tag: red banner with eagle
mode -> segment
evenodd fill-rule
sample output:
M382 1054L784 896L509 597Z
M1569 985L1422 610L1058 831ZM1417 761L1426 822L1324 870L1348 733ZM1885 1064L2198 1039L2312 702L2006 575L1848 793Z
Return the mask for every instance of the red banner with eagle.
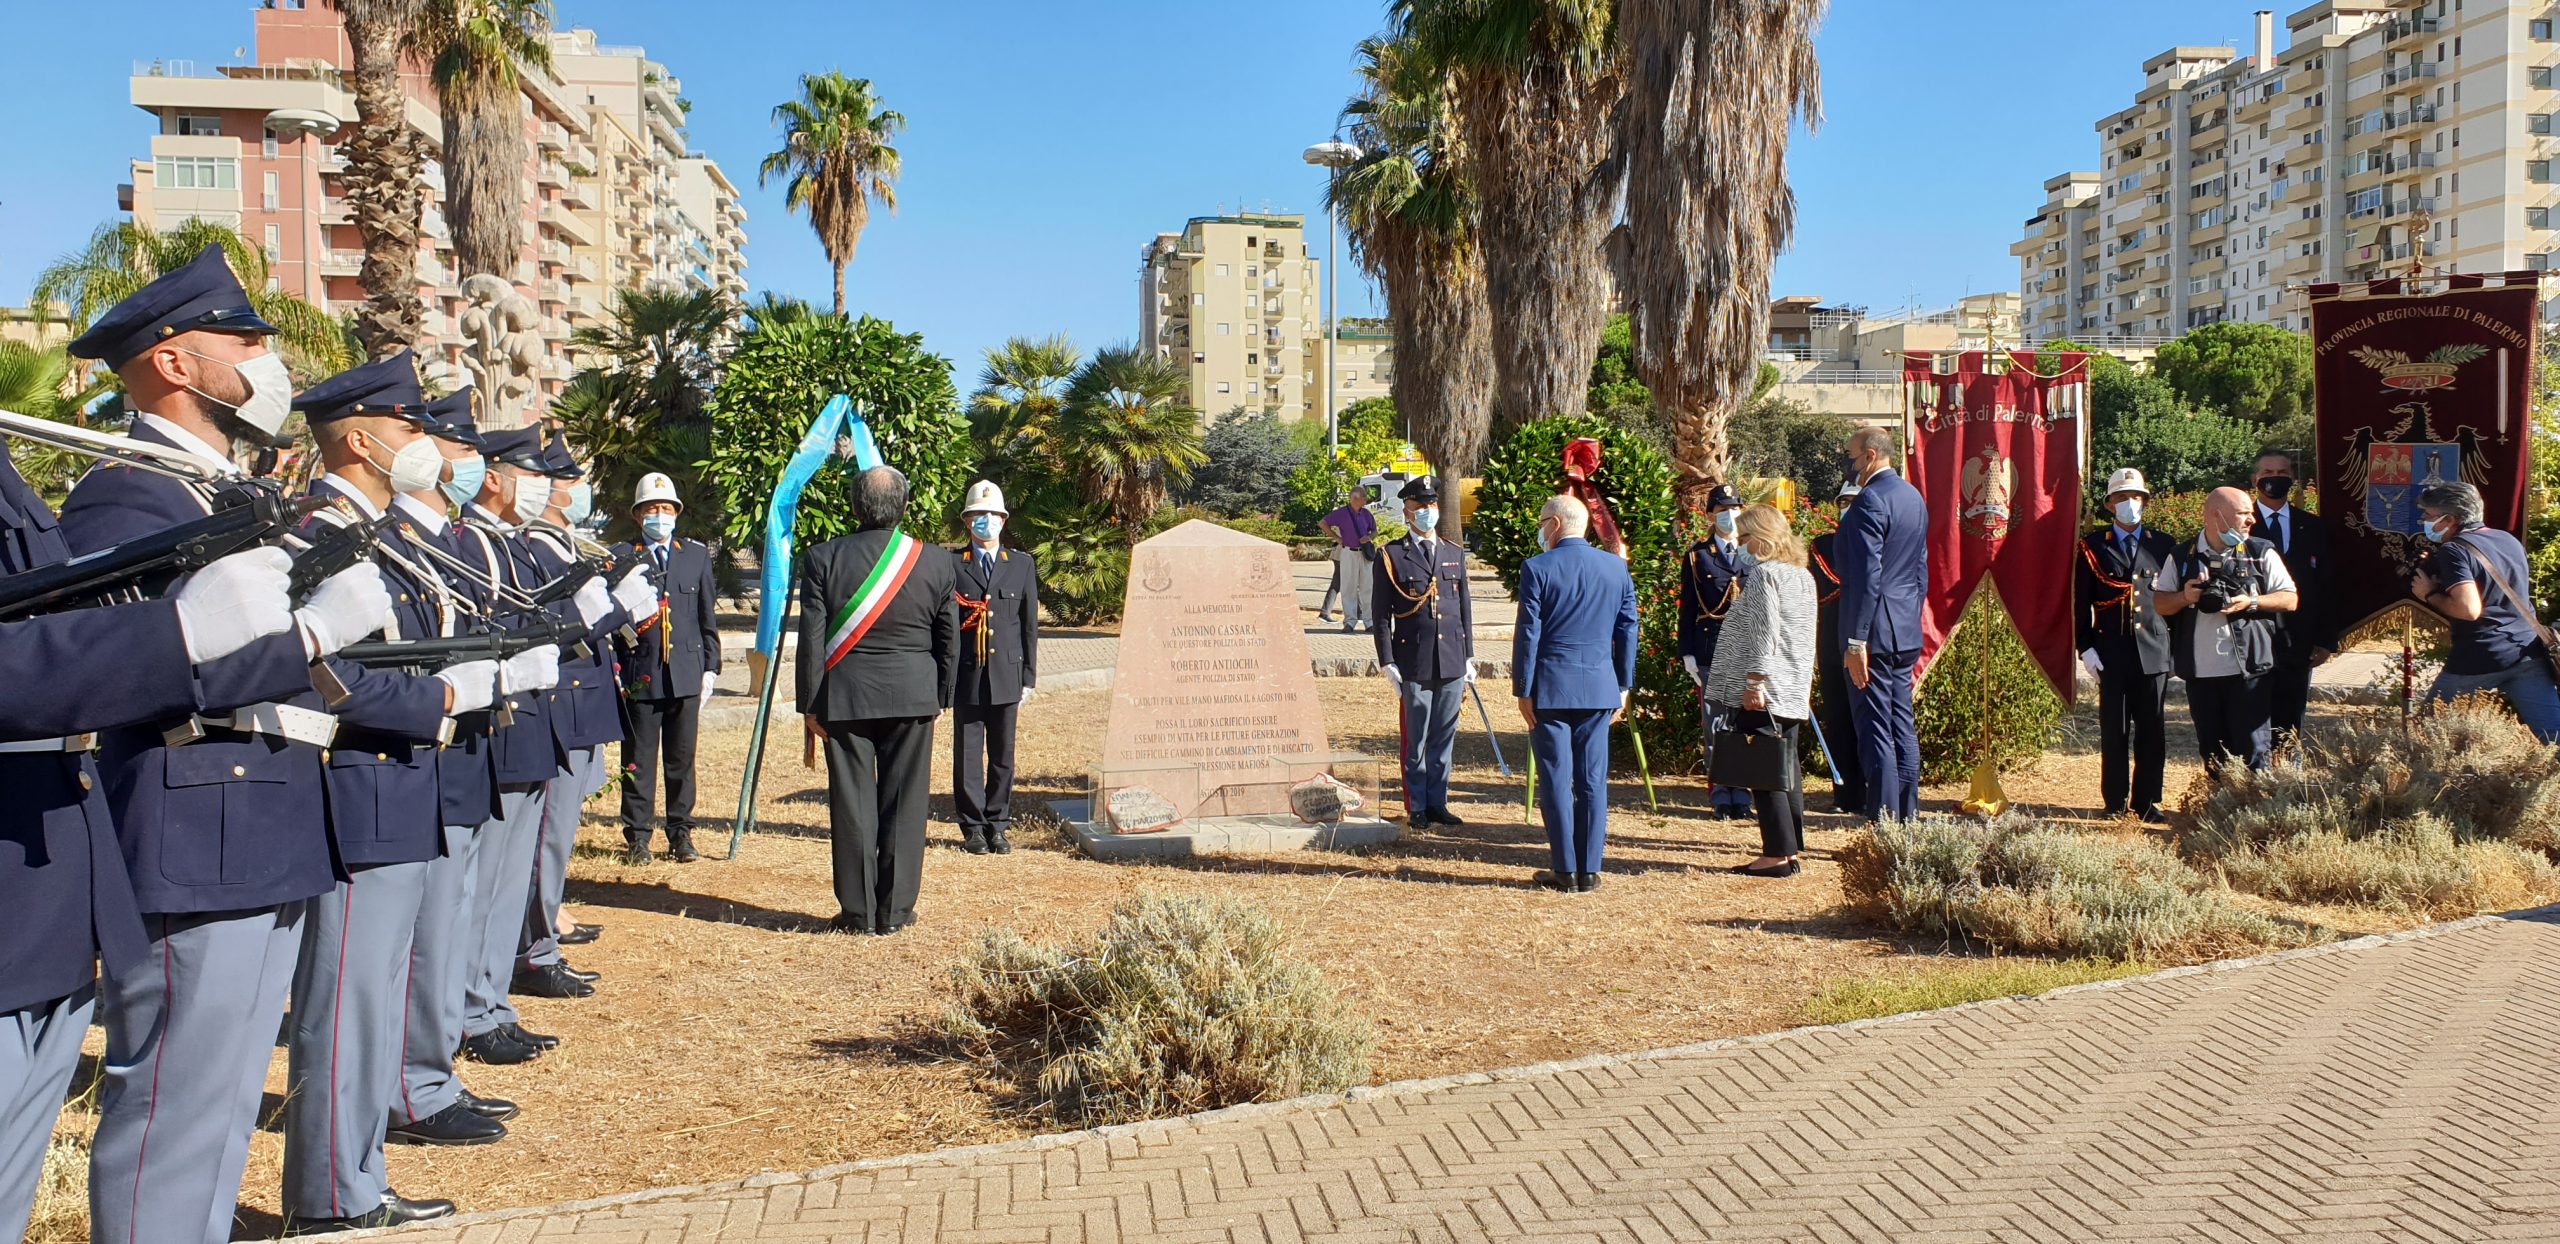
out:
M1998 350L1907 353L1904 370L1909 477L1927 505L1929 580L1918 673L1924 675L1988 573L2023 642L2064 702L2073 699L2076 664L2070 583L2078 536L2087 389L2087 355Z
M2486 523L2521 536L2528 482L2530 390L2536 352L2539 273L2451 276L2440 293L2405 293L2402 281L2315 285L2309 289L2314 350L2314 405L2321 508L2333 534L2326 583L2342 631L2409 602L2408 578L2430 547L2422 534L2416 496L2430 482L2466 482L2480 489Z

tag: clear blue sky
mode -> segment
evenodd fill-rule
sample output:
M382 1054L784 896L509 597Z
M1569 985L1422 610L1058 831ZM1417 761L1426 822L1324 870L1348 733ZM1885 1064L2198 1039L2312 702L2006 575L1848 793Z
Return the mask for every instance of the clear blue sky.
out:
M753 182L753 165L775 140L768 113L803 72L833 68L870 79L909 119L899 213L875 219L847 276L850 304L922 334L971 387L981 349L1010 335L1066 331L1088 349L1134 334L1138 248L1155 233L1220 208L1320 212L1321 173L1300 162L1302 146L1327 137L1352 84L1352 48L1383 21L1379 0L1317 0L1282 6L1140 0L976 0L923 4L849 0L763 0L717 7L681 0L558 0L561 23L593 25L607 42L644 44L680 78L693 107L691 134L748 192L750 285L824 301L828 270L804 223ZM1791 154L1800 212L1795 250L1780 262L1776 290L1874 306L1943 305L1968 292L2015 288L2016 264L2006 251L2050 174L2093 164L2092 121L2128 101L2142 59L2173 44L2246 43L2252 8L2241 0L1835 0L1820 38L1826 118ZM35 271L114 213L114 188L148 140L145 119L126 99L131 63L160 56L220 64L249 40L253 0L127 0L111 9L51 1L17 5L0 62L12 119L0 141L0 302L22 303ZM1370 298L1345 271L1345 309L1365 311Z

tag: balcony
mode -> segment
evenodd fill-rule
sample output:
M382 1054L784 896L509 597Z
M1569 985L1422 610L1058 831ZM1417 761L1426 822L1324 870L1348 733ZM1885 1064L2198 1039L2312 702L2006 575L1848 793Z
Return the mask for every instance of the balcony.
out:
M539 184L560 188L564 188L569 182L568 174L564 165L558 161L546 158L537 162L537 180Z
M566 283L557 279L547 279L537 283L535 287L540 300L547 303L567 304L570 297L569 288Z
M555 152L562 152L567 149L570 141L566 128L555 122L547 122L537 127L536 140L538 148Z
M447 287L453 282L449 268L439 257L431 253L421 253L418 257L416 266L418 279L422 283L440 287Z
M355 276L360 271L365 253L360 249L333 249L322 252L320 266L323 276Z
M2384 27L2384 41L2386 46L2435 32L2440 28L2437 19L2424 17L2401 17L2386 23Z
M2386 88L2394 85L2437 76L2437 66L2431 62L2411 62L2385 71L2381 79L2381 85Z
M343 225L352 223L354 218L352 208L345 198L336 196L326 196L321 200L320 219L324 225Z

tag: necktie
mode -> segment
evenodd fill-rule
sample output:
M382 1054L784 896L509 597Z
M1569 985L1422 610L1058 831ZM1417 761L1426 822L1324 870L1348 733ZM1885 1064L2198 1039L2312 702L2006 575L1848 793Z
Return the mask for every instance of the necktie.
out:
M2273 533L2273 541L2279 555L2283 554L2287 544L2285 527L2281 515L2274 511L2267 511L2262 514L2264 525Z
M657 571L663 576L667 566L668 551L665 545L652 546L652 553Z

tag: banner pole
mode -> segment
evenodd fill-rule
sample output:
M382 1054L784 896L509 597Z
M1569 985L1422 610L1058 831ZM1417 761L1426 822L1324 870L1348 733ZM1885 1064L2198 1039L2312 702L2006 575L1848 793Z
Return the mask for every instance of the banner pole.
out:
M2006 810L2008 803L1993 762L1989 745L1992 697L1991 665L1993 657L1986 615L1970 619L1977 631L1976 653L1981 672L1981 714L1978 720L1975 748L1976 754L1968 796L1959 807L1962 812L1987 818L1996 817Z

